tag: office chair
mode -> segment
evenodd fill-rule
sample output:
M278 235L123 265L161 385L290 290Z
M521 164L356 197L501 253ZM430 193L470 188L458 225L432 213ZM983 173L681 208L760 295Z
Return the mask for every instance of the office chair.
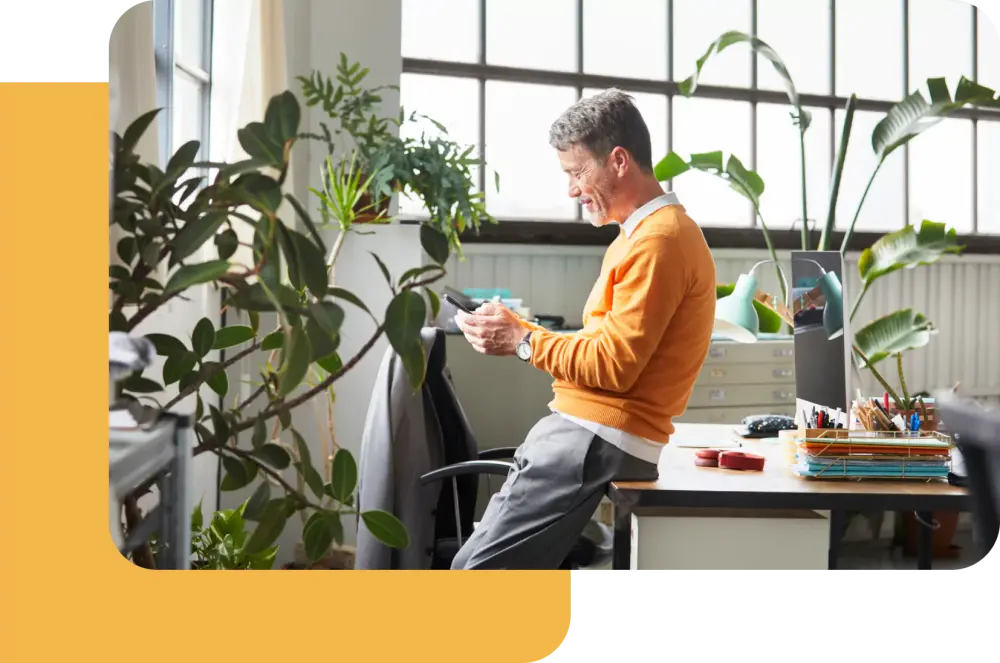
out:
M974 401L961 398L949 392L936 394L935 404L939 413L941 424L952 437L962 456L966 470L969 491L972 502L975 538L983 556L987 555L995 544L1000 533L1000 453L1000 411L985 410Z
M435 514L435 531L432 569L450 569L452 561L463 543L476 526L473 521L477 501L479 477L485 475L506 478L513 466L514 447L479 450L473 433L459 401L446 363L446 333L438 328L432 349L429 354L424 387L432 406L425 409L427 416L434 416L443 442L444 465L422 476L421 481L425 484L439 481L451 484L442 486ZM612 533L606 525L592 520L574 545L560 568L568 569L602 566L610 562L612 551Z

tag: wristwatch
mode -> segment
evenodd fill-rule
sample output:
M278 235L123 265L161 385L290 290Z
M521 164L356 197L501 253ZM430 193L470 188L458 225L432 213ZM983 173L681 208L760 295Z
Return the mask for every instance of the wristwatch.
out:
M521 360L526 362L530 360L531 356L531 346L530 339L532 332L528 332L524 337L517 345L515 349L516 355Z

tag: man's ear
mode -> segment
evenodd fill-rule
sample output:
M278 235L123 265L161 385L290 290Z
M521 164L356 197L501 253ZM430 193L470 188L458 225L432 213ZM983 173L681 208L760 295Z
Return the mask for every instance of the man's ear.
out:
M625 149L617 145L612 151L610 156L610 160L616 171L617 177L622 177L627 173L632 161L631 156Z

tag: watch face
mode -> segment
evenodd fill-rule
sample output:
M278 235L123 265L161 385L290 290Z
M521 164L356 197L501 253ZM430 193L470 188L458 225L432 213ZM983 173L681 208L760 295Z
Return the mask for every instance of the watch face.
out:
M531 348L529 343L521 342L516 347L516 353L519 358L526 361L529 357Z

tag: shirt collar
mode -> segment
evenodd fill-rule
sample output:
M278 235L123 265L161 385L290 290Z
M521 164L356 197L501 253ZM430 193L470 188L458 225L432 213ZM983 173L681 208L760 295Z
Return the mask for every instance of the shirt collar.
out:
M679 201L675 193L671 192L667 192L651 200L634 211L624 222L620 224L625 233L626 237L630 238L633 233L643 219L657 211L663 207L670 205L678 205Z

